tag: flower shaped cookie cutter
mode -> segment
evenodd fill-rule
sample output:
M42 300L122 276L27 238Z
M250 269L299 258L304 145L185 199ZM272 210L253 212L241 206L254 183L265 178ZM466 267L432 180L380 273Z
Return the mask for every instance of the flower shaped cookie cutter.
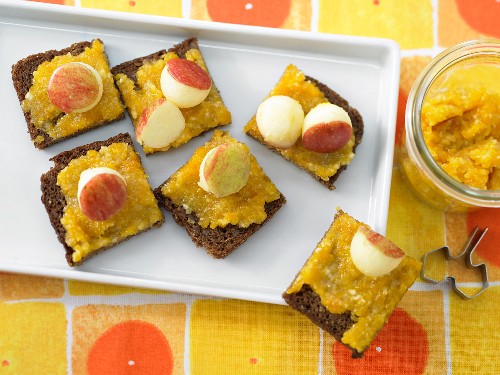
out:
M446 280L450 280L454 292L464 299L472 299L483 293L489 286L487 267L484 263L478 264L472 264L472 255L478 245L488 230L486 227L482 232L476 227L463 250L458 256L452 256L449 247L445 246L428 252L422 257L423 266L421 272L421 278L426 281L436 284ZM472 295L469 295L463 292L457 285L455 277L451 276L447 276L440 280L436 280L428 277L425 272L427 259L432 253L443 252L447 260L457 260L461 258L465 258L465 263L468 268L481 270L482 276L482 288L476 293Z

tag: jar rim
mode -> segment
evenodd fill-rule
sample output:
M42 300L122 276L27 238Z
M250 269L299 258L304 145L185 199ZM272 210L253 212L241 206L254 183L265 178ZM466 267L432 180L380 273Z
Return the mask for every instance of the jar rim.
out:
M500 57L500 39L478 39L464 42L444 50L434 58L430 62L417 77L408 96L405 116L406 138L407 148L422 171L429 177L433 176L437 187L447 194L458 200L470 205L484 207L500 207L500 190L486 190L475 188L460 182L447 174L434 159L428 149L424 139L421 124L421 114L423 101L430 87L445 71L459 63L472 58L485 55Z

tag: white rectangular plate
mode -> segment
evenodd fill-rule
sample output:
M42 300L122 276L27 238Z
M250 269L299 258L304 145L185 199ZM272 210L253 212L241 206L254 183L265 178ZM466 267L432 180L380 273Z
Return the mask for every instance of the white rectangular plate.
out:
M393 41L230 25L34 4L23 2L0 3L0 110L2 121L0 136L0 152L3 171L0 186L0 271L13 272L243 299L282 304L281 295L310 254L330 224L338 207L385 234L391 177L399 71L399 47ZM232 125L225 127L232 135L247 144L263 168L287 199L287 203L268 223L225 260L216 260L194 246L184 229L178 226L167 212L165 225L133 238L73 269L67 266L62 245L57 240L40 199L40 176L52 167L49 158L61 152L93 141L106 139L120 132L134 132L129 118L56 145L44 151L35 150L30 140L10 75L12 64L29 55L51 49L62 49L75 42L102 38L111 66L173 46L189 36L197 36L214 81L233 117ZM255 112L258 106L290 63L337 91L359 110L365 121L365 134L352 163L337 181L335 191L328 190L308 175L244 134L242 128ZM193 151L210 138L210 132L175 150L147 157L139 151L154 189L190 158Z

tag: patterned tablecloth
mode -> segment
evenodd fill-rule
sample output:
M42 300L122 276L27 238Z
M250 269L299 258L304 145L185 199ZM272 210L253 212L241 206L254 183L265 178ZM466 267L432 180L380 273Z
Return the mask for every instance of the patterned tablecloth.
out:
M475 261L488 263L490 288L478 298L470 301L461 299L444 285L432 287L420 280L409 291L363 359L352 361L347 350L303 317L288 307L235 300L229 300L0 273L0 374L302 374L406 374L500 374L500 368L500 236L500 210L487 209L468 214L452 214L432 209L418 201L401 180L398 159L406 99L415 77L431 58L444 48L465 40L483 37L500 37L500 2L496 0L174 0L167 1L146 0L46 0L47 3L64 3L68 6L114 10L196 19L333 33L393 38L400 44L402 51L395 159L392 181L387 236L412 256L420 258L424 252L448 244L455 253L459 252L472 228L488 226L490 230L476 252ZM476 286L480 275L458 263L436 259L436 271L454 275L469 288Z

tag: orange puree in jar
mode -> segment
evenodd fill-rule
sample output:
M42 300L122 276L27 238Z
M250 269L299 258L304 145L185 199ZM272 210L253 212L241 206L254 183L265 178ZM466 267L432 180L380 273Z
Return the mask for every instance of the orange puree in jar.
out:
M361 352L368 346L420 272L421 264L412 258L405 256L399 266L388 274L378 277L369 277L360 272L355 266L350 255L350 245L353 237L361 223L344 213L339 211L333 223L286 293L291 294L299 291L305 283L309 285L315 293L319 295L322 303L331 313L340 314L350 311L351 319L356 323L342 336L342 342Z
M425 97L422 108L422 132L429 151L436 162L449 176L462 183L478 189L489 190L500 190L500 66L492 64L464 64L451 70L437 80L431 87Z
M81 54L74 56L69 53L65 55L56 56L50 61L42 63L33 74L33 83L22 104L23 111L30 113L32 123L47 134L53 139L58 139L67 137L77 132L114 120L122 114L124 110L114 83L112 74L110 72L106 56L104 52L104 45L98 40L94 40L90 48L86 48ZM97 105L88 111L80 113L62 113L50 100L47 94L47 87L53 72L60 66L70 62L82 62L94 67L101 77L103 84L103 93L101 99ZM43 142L43 137L38 137L35 142Z
M66 244L75 250L72 256L75 263L79 261L93 251L111 245L148 228L164 218L152 192L138 155L132 147L125 143L115 143L109 146L104 146L98 151L91 150L85 155L73 160L58 174L57 181L65 197L67 203L61 222L66 230ZM87 218L80 209L77 197L78 183L81 174L86 168L107 167L115 170L123 176L126 182L128 195L124 207L109 219L104 221L94 221Z
M198 225L205 228L225 227L230 224L245 228L254 223L260 225L267 217L264 206L266 202L271 202L280 198L280 193L258 164L255 158L250 153L250 163L251 167L248 182L241 190L226 197L218 198L202 189L198 184L200 166L206 154L212 149L224 143L237 143L235 139L231 138L228 133L216 130L210 141L195 151L191 159L173 175L162 188L162 193L172 200L174 204L185 209L187 213L193 212L199 219ZM246 145L243 146L248 149Z
M339 168L343 166L348 165L354 156L353 149L355 142L354 133L348 143L340 149L331 153L318 153L310 151L303 147L300 139L291 147L287 149L278 149L282 156L291 161L292 161L305 170L314 174L326 181L332 176L336 174ZM291 97L299 102L306 114L317 105L321 103L328 102L323 93L311 82L307 81L303 72L293 65L289 65L282 76L279 81L271 91L268 96L282 95ZM265 143L257 127L256 117L254 116L245 127L243 132L248 133L260 141Z
M136 74L137 83L133 81L124 74L120 73L116 75L115 79L135 127L142 113L147 106L158 99L164 97L161 90L160 81L161 74L166 62L171 59L178 58L176 54L172 52L168 52L162 56L164 58L154 61L148 62L139 68ZM219 93L213 84L211 90L203 102L191 108L180 108L181 111L186 121L186 126L183 132L179 138L169 146L159 149L144 146L144 152L149 153L160 151L165 151L172 147L177 147L187 142L192 138L210 129L220 125L228 125L231 121L231 114L225 106ZM185 58L195 62L205 70L208 71L204 60L200 51L196 49L191 49L186 53Z

